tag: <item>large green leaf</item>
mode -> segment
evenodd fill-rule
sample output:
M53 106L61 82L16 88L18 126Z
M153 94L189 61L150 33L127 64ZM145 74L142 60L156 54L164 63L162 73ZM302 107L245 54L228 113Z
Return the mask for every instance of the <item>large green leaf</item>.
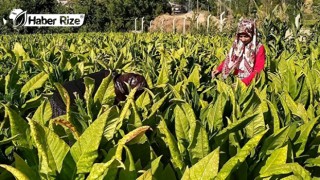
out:
M275 74L270 72L268 72L268 76L271 82L270 86L272 87L272 91L275 93L277 93L281 92L283 88L281 80L281 78Z
M247 87L242 81L236 81L239 82L235 85L237 85L236 92L236 93L238 97L238 101L240 105L241 105L246 102L247 102L249 96L253 94L253 86L251 86Z
M114 85L111 73L107 76L107 77L103 79L100 85L95 94L94 99L94 103L98 103L101 105L108 104L112 104L113 101L115 96L114 89Z
M105 179L103 178L107 175L106 173L108 172L108 168L115 167L116 167L120 165L119 161L117 161L113 156L113 158L105 163L95 163L91 169L91 171L88 177L87 176L87 180L100 180Z
M265 155L269 155L270 154L276 149L281 147L287 143L289 139L293 139L294 135L295 137L296 130L296 126L294 123L293 125L282 128L279 132L277 132L266 138L266 139L263 143L261 150L261 153Z
M172 55L176 60L180 60L182 55L184 54L186 48L184 47L183 47L179 49L175 51L176 50L173 50Z
M160 177L157 177L157 179L161 180L176 179L177 179L175 173L170 164L167 164L167 165L161 173Z
M150 169L146 171L142 174L142 175L137 178L137 180L146 180L153 179L151 170Z
M76 127L76 122L72 121L75 120L71 118L71 109L70 111L71 102L70 97L66 89L59 83L54 83L54 84L58 91L66 107L66 120L72 124L72 126ZM78 136L74 137L77 139L78 139ZM77 130L79 131L78 128Z
M19 155L15 153L14 155L15 161L15 168L27 176L29 179L34 180L39 180L40 178L38 173L36 172L26 163L24 159L22 159Z
M129 119L129 123L133 124L135 127L139 127L142 126L142 123L139 112L137 111L137 107L135 103L136 102L132 102L132 113L130 115Z
M238 104L237 105L235 95L234 93L231 87L232 86L230 86L225 83L221 81L216 80L217 84L217 90L219 93L220 94L224 94L230 99L232 106L232 119L235 120L237 116L238 110L237 108Z
M41 95L33 97L33 98L26 100L24 104L22 105L20 109L21 113L22 114L23 114L29 110L29 111L40 106L41 104L42 98L43 100L43 96L41 93Z
M311 158L306 160L306 166L308 167L312 167L316 166L320 167L320 156L316 158Z
M43 72L40 73L33 77L22 87L21 92L22 96L24 96L24 98L27 94L29 92L36 89L43 87L44 84L47 80L49 76L47 73Z
M304 122L305 123L306 123L310 120L308 120L308 116L306 111L304 107L305 106L299 103L298 104L294 102L294 101L287 92L284 97L285 97L286 103L290 110L291 110L292 114L299 116Z
M146 91L142 93L136 101L136 103L137 107L142 108L147 108L145 107L151 103L151 101L150 96L148 92L146 92Z
M261 90L261 91L255 88L255 93L259 98L261 102L258 107L262 113L264 113L268 111L268 106L267 101L266 103L268 97L267 92L267 87L265 87L265 88Z
M208 155L208 154L210 150L207 132L206 131L204 127L203 127L201 123L197 122L196 126L196 130L194 132L195 134L193 135L194 139L193 140L189 146L188 149L190 156L191 163L194 164L198 162L201 159Z
M18 135L18 139L17 137L13 142L17 147L23 147L27 148L30 146L29 143L28 138L29 140L29 133L28 135L29 130L29 126L27 122L22 118L20 116L17 112L5 105L4 105L6 113L8 114L10 123L11 136L15 136Z
M224 179L228 178L235 168L245 161L245 160L252 150L256 148L258 145L261 139L267 131L265 131L260 133L248 141L235 156L228 160L223 166L217 175L216 179Z
M70 150L69 152L64 159L61 171L56 177L58 179L75 179L77 176L76 172L77 170L76 164L72 156L71 155Z
M228 146L229 156L233 156L237 154L237 152L239 152L241 148L241 144L240 146L241 141L239 135L241 133L234 132L236 133L230 133L228 139Z
M180 94L182 86L183 84L184 86L184 82L183 81L176 83L173 87L170 83L168 86L175 97L176 98L181 99L181 95Z
M137 87L133 88L135 89L132 89L127 97L127 99L123 108L122 108L118 122L117 129L120 129L123 123L123 121L125 118L129 110L131 105L134 100L134 96L137 90Z
M220 130L223 126L223 114L226 103L226 101L225 94L220 94L214 104L210 104L208 108L207 119L208 126L211 133L214 129L216 130Z
M92 96L94 89L94 79L93 79L89 77L84 77L85 90L84 97L84 98L86 102L87 115L90 117L90 121L92 121L93 116L92 112L93 100Z
M50 119L51 119L52 115L52 109L50 104L48 100L46 98L42 103L37 109L32 118L32 119L45 126Z
M152 89L154 86L152 82L152 80L149 74L151 73L148 72L144 75L149 88Z
M158 101L152 105L150 114L149 114L147 119L150 118L158 111L161 106L165 101L170 94L169 93L167 94Z
M117 69L121 67L122 66L123 66L125 58L124 52L127 50L123 50L127 47L122 47L124 48L120 50L122 51L120 54L117 58L115 63L112 69ZM117 46L116 48L118 48Z
M172 160L171 160L174 167L180 169L178 170L182 170L184 168L185 164L183 163L183 159L179 150L178 147L177 143L174 137L170 132L164 120L162 119L159 124L158 127L159 130L161 134L165 135L164 136L163 138L167 145L168 145Z
M135 138L142 137L147 130L150 129L150 126L141 126L131 131L127 134L122 137L118 142L118 146L116 152L116 156L115 154L116 159L121 160L122 158L122 151L125 144L129 142Z
M193 141L195 137L196 125L197 122L195 113L191 105L192 104L187 103L183 103L182 106L182 107L184 111L185 115L187 118L190 124L190 128L189 135L188 134L190 141Z
M275 165L269 168L269 171L265 172L265 173L260 175L260 177L265 178L271 176L271 177L275 175L280 175L292 173L297 176L304 180L311 180L311 176L310 172L305 169L300 165L297 163L289 163L285 164Z
M193 70L187 80L187 81L193 83L197 89L198 88L200 87L200 80L201 76L199 71L200 67L200 66L196 64L192 67L194 67Z
M6 138L0 141L0 145L8 144L9 143L18 138L19 134L16 135L8 138Z
M286 69L282 71L282 84L286 91L290 93L290 95L294 98L296 98L299 92L298 91L297 85L297 81L294 75L294 73L291 69L286 67ZM287 63L292 63L292 61L291 61Z
M182 179L184 180L188 180L188 179L192 180L197 179L212 179L217 176L219 167L219 154L220 152L218 147L217 149L213 151L209 154L203 158L189 169L184 172Z
M116 132L120 114L119 113L118 109L115 107L111 107L110 110L109 116L107 118L107 122L104 131L103 135L108 141L112 139Z
M31 131L31 135L33 139L34 144L38 151L40 170L39 168L39 172L46 174L55 174L57 170L59 172L60 172L62 167L63 161L65 157L69 151L69 146L56 134L48 128L36 122L37 121L30 120L29 123Z
M283 147L275 150L267 160L265 165L261 168L260 173L261 174L267 173L267 172L271 170L269 169L273 167L271 166L277 165L286 164L288 148L287 144L286 146Z
M20 77L18 73L18 61L15 65L9 72L6 76L5 79L5 94L9 94L10 90L11 92L13 88L14 90Z
M315 92L311 92L311 93L309 92L313 90L310 90L311 87L307 85L307 78L305 77L304 76L300 82L299 80L299 85L298 89L300 89L299 91L299 95L297 97L296 102L297 102L304 105L307 104L309 104L309 100L313 101L313 95L310 94Z
M161 156L157 158L151 162L151 168L149 169L145 172L138 178L137 178L138 180L149 179L150 173L153 180L154 177L155 179L159 179L160 175L161 175L162 165L160 161L162 157L163 156Z
M231 124L230 124L216 135L214 138L217 143L218 146L222 144L226 139L229 135L230 134L237 131L242 129L258 115L257 113L249 115L248 115Z
M196 118L193 110L190 104L183 102L177 104L174 110L175 123L175 127L176 137L177 137L179 150L183 153L188 146L193 142L196 134L195 135L196 127ZM196 149L201 150L199 149L205 150L201 148L200 149L196 148Z
M32 180L23 173L17 169L11 166L3 164L0 164L0 168L1 167L5 169L14 175L17 180L30 180L28 179Z
M285 122L285 125L288 125L291 121L292 119L291 118L292 116L286 101L284 97L282 97L284 96L279 94L278 96L279 96L280 101L283 108L284 117L283 118Z
M70 98L68 93L66 89L59 83L54 83L54 84L58 91L63 101L66 106L67 109L70 108Z
M170 78L169 77L169 67L168 67L166 59L163 58L162 60L160 73L156 84L159 85L165 84L169 82Z
M119 173L119 179L128 180L132 179L133 180L137 178L137 174L133 157L129 149L125 145L124 147L126 151L126 159L124 163L125 167L126 167L125 169L121 169Z
M76 143L72 146L70 152L76 163L77 167L77 173L85 173L90 172L90 171L95 160L98 156L98 148L103 134L107 119L110 113L110 109L109 109L98 117L84 132L80 137Z
M242 106L244 107L241 109L241 113L239 114L243 115L253 113L257 111L260 106L261 108L262 102L262 101L256 93L251 93L250 97L249 95L247 101L244 102Z
M277 110L273 104L269 101L267 99L266 103L267 102L271 115L273 123L273 132L278 132L280 129L280 121L279 116L277 112Z
M307 110L308 118L312 120L312 119L316 118L315 115L315 109L313 105L312 104L310 105L309 106Z
M308 91L309 90L310 102L313 102L314 98L314 94L315 84L317 84L313 82L316 82L315 77L312 73L310 69L308 68L306 68L302 70L305 75L305 80Z
M94 164L89 175L88 179L102 179L107 175L106 173L108 169L112 166L113 167L115 167L119 165L125 169L125 164L124 164L121 162L122 158L122 152L123 148L126 148L125 145L128 142L139 136L143 135L145 131L149 129L151 127L147 126L144 126L137 128L134 130L125 135L123 138L118 141L118 144L115 155L107 162L105 163L98 163ZM129 170L134 171L134 165L131 158ZM130 154L129 157L130 159Z
M314 118L314 119L310 121L305 124L301 125L298 129L299 138L295 141L294 142L294 147L296 154L297 158L298 157L305 151L305 147L308 140L312 129L313 129L319 118L318 116L318 118Z
M189 122L187 117L182 107L183 106L177 105L174 110L175 121L175 132L177 140L181 143L185 143L190 142L189 135L190 126L190 122Z
M27 57L27 53L26 52L21 44L22 43L16 42L14 45L13 50L12 50L15 54L16 58L17 57L21 56L25 58Z
M258 134L266 129L265 126L264 118L261 106L258 106L260 107L256 110L259 112L257 116L255 116L251 122L249 122L245 128L246 132L246 135L250 138L251 138Z
M69 71L73 66L74 63L71 63L77 58L71 58L70 55L71 57L71 52L67 51L60 51L61 54L59 64L58 63L59 68L60 68L65 71Z

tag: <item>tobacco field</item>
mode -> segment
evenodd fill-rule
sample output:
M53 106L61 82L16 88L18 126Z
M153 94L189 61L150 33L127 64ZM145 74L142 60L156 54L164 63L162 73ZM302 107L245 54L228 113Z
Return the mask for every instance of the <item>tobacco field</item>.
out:
M266 64L264 70L248 88L235 77L211 79L210 74L212 68L217 66L224 58L232 43L233 36L221 35L142 33L143 34L120 33L46 34L0 36L0 179L126 179L259 179L305 179L320 178L320 127L319 123L320 111L320 35L315 33L301 41L298 36L298 30L293 28L293 38L285 38L284 33L289 26L266 22L261 31L261 38L266 50ZM77 99L77 108L70 108L70 99L61 84L66 81L73 80L103 69L109 69L119 72L136 72L145 76L149 87L137 100L132 99L136 89L132 89L127 99L118 106L113 105L115 95L111 76L105 78L96 93L92 93L94 83L92 79L85 78L86 91L84 100ZM53 119L49 99L54 90L59 90L67 106L67 114Z

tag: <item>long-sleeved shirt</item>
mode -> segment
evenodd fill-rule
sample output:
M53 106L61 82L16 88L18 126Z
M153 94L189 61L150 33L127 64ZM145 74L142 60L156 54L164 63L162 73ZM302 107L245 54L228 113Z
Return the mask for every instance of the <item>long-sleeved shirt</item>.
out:
M257 74L258 74L263 70L265 63L265 50L263 45L261 45L261 46L257 52L254 67L252 73L247 77L241 79L242 81L243 82L248 86L256 75ZM225 61L224 61L218 66L217 70L220 74L222 72L223 66ZM239 69L235 69L234 71L234 75L237 75L239 71Z

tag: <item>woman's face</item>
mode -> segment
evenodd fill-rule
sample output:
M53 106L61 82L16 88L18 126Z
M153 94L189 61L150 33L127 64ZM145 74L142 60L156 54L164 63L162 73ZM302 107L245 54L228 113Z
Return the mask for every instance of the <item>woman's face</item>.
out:
M251 42L252 38L246 34L239 34L238 36L241 41L246 45Z

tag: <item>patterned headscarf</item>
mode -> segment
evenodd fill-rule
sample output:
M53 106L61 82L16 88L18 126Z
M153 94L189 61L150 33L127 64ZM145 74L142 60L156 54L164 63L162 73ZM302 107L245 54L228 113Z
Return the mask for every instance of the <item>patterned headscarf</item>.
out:
M258 50L261 45L261 44L257 42L257 35L256 30L255 21L247 19L243 19L245 20L241 20L238 24L238 29L236 34L236 38L232 46L224 63L222 71L222 77L225 79L234 69L238 69L238 77L242 79L243 78L248 77L253 70L256 54L257 48ZM247 35L252 38L251 42L249 42L246 46L239 38L239 34L243 34Z

